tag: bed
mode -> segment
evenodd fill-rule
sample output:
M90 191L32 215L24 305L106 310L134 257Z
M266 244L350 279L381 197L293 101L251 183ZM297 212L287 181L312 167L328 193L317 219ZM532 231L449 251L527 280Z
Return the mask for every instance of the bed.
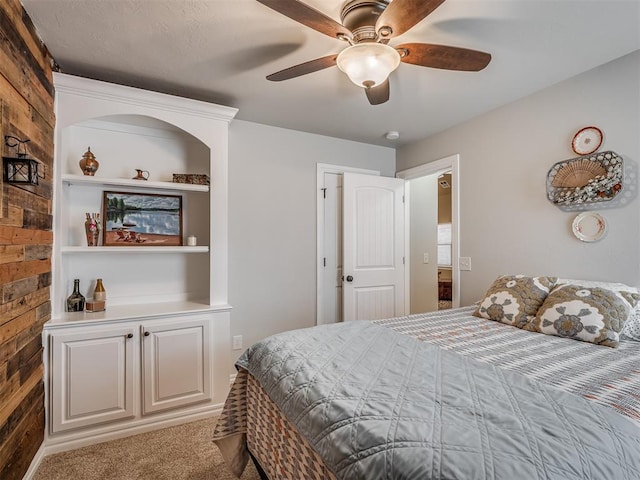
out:
M472 315L482 307L472 307L370 322L363 321L321 326L275 335L249 348L237 363L238 373L213 436L232 472L239 477L251 455L264 479L371 479L375 478L474 479L550 478L565 479L640 479L640 341L617 339L616 348L526 330L523 325L511 325Z

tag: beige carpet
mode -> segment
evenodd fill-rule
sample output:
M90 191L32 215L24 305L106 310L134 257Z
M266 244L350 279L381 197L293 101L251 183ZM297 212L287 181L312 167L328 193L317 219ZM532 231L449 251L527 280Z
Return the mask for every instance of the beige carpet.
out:
M212 443L211 438L216 418L207 419L86 447L49 456L45 458L34 476L34 480L131 480L138 479L161 480L230 480L234 478L228 471L216 446ZM250 461L241 480L259 480L258 473Z

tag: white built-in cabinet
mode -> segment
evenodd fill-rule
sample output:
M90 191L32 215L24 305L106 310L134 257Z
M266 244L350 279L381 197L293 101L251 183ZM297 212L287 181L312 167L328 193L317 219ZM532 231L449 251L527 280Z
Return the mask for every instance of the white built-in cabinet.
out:
M133 399L134 395L134 344L140 336L132 326L118 326L91 328L78 328L59 333L50 333L50 363L51 392L50 431L54 433L97 424L134 417Z
M195 403L211 400L209 329L211 324L206 317L190 319L183 318L178 321L149 323L141 327L142 369L142 414L148 414Z
M125 322L116 326L90 325L50 332L51 390L51 432L55 433L135 417L134 397L141 396L140 414L145 415L212 400L211 367L211 319L205 314L190 317L178 316L152 321Z
M222 406L229 388L228 366L230 354L230 307L227 303L227 180L228 126L237 110L203 102L55 73L56 103L52 319L44 327L45 364L47 387L47 445L52 452L210 415ZM87 246L84 230L85 212L101 212L104 191L178 195L182 196L183 246ZM107 309L102 312L65 312L66 298L72 291L73 279L79 279L83 295L90 299L97 278L102 278L107 292ZM173 173L207 174L211 179L210 186L172 183ZM89 146L101 165L94 176L84 176L78 163ZM150 172L149 181L133 180L136 168ZM197 246L187 246L186 235L196 235Z

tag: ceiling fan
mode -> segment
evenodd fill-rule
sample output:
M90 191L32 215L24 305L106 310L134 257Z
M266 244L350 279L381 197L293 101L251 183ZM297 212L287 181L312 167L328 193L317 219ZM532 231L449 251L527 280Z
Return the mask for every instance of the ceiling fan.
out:
M390 92L388 76L402 62L427 67L463 71L479 71L486 67L491 59L491 55L484 52L451 46L420 43L406 43L394 47L387 45L391 38L403 34L435 10L444 0L352 0L345 3L341 11L342 24L298 0L256 0L261 3L294 20L331 37L346 41L350 45L338 54L329 55L287 68L267 76L267 80L278 81L290 79L337 65L355 84L365 89L366 96L373 106L388 101Z

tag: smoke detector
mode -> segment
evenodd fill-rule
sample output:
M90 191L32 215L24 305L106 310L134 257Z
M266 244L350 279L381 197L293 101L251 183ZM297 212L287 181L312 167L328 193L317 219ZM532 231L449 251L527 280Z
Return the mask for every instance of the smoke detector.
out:
M399 132L397 131L390 131L386 133L385 137L389 140L397 140L400 136Z

